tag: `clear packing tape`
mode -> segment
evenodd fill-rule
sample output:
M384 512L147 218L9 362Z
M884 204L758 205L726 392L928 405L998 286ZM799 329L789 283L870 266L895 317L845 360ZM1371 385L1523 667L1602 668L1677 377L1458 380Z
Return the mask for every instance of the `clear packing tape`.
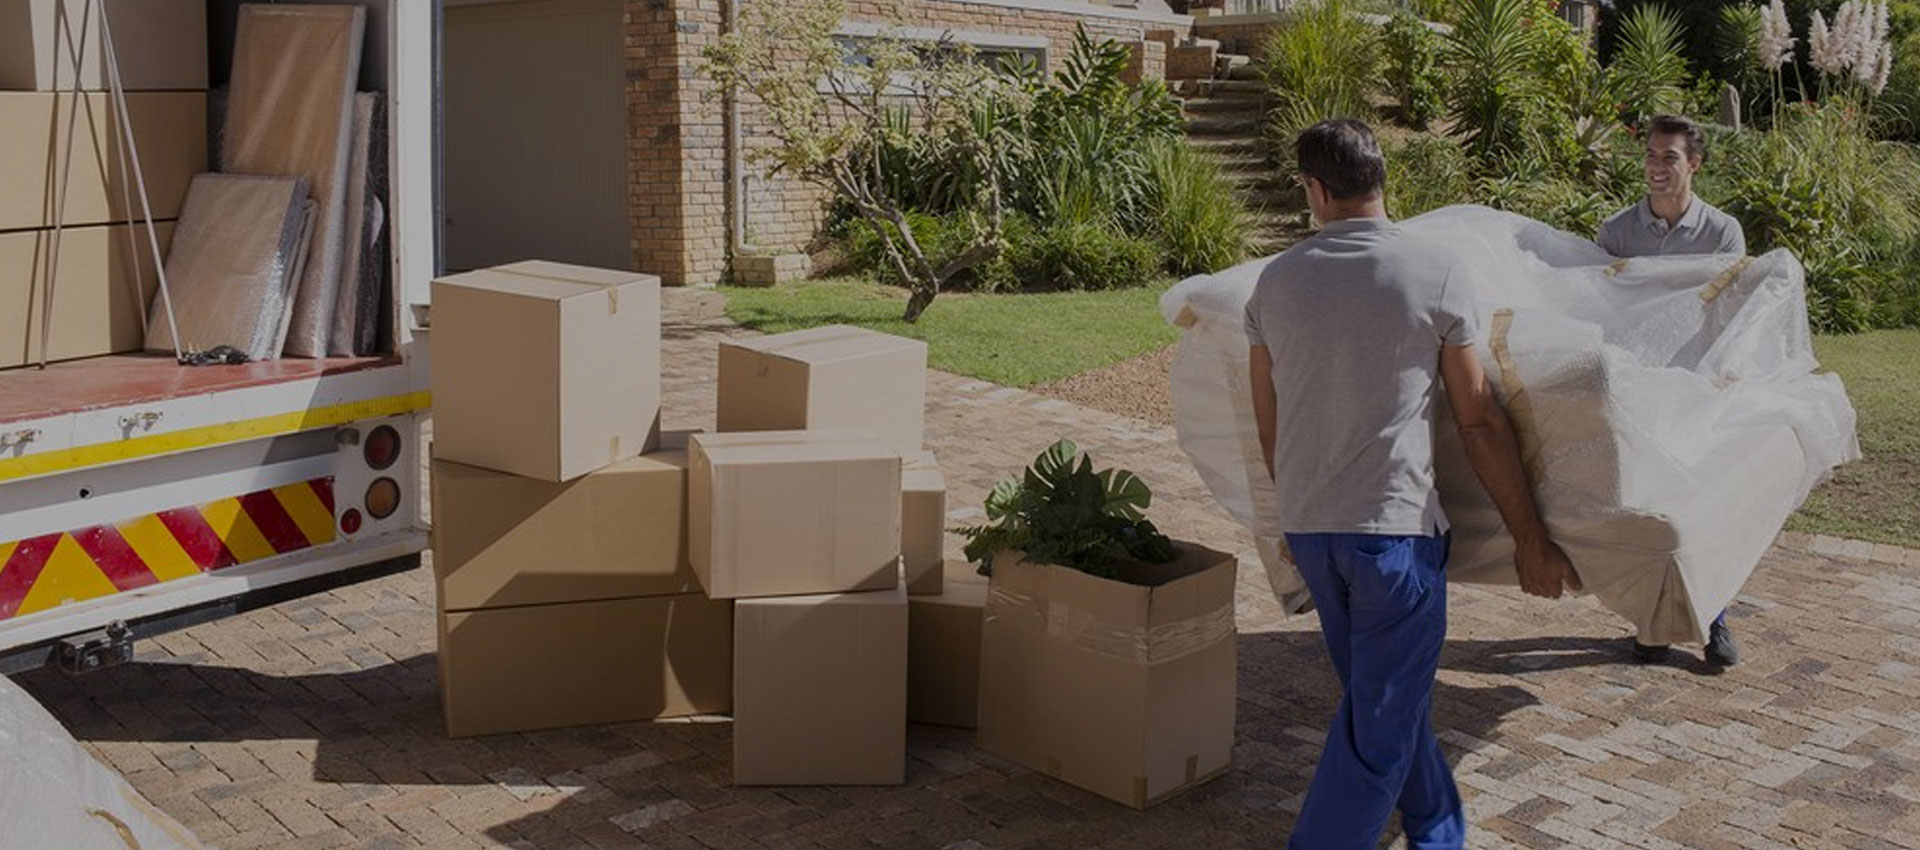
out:
M1480 358L1513 419L1544 518L1598 600L1633 624L1645 642L1697 642L1746 581L1788 516L1835 467L1859 456L1853 410L1838 376L1818 371L1807 323L1804 270L1786 250L1751 258L1720 256L1614 259L1588 241L1516 215L1478 207L1449 207L1402 223L1454 249L1472 271L1487 322ZM1252 531L1281 601L1299 609L1300 583L1274 542L1281 532L1270 524L1272 486L1263 469L1250 407L1243 308L1266 259L1180 282L1161 298L1162 314L1185 330L1171 371L1175 423L1181 444L1217 499ZM1455 539L1448 574L1455 581L1513 585L1512 542L1474 476L1449 418L1442 414L1436 436L1436 476Z
M1194 654L1235 635L1234 609L1231 603L1203 614L1155 626L1122 626L1098 621L1091 612L1064 602L1039 598L1031 594L1004 587L991 587L983 617L988 621L1006 619L1018 622L1025 630L1043 633L1046 639L1095 656L1148 666L1171 662Z

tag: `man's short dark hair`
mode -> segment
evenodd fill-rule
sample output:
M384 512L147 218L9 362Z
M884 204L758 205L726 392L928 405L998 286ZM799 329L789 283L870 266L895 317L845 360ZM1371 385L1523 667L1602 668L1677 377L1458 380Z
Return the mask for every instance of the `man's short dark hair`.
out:
M1385 161L1372 131L1364 122L1349 117L1322 121L1300 132L1296 140L1296 158L1301 172L1322 184L1333 199L1342 200L1364 198L1380 192L1385 184Z
M1708 156L1705 134L1697 123L1686 117L1668 114L1654 115L1647 122L1647 129L1649 140L1654 134L1667 135L1677 135L1685 138L1687 155L1704 165Z

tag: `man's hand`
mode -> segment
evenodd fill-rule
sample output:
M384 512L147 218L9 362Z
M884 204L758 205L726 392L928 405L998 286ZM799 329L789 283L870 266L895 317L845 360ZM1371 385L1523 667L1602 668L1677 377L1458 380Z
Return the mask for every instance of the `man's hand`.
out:
M1537 543L1517 546L1515 554L1515 565L1522 590L1528 594L1553 599L1561 598L1563 591L1581 591L1583 585L1569 558L1557 544L1543 538Z

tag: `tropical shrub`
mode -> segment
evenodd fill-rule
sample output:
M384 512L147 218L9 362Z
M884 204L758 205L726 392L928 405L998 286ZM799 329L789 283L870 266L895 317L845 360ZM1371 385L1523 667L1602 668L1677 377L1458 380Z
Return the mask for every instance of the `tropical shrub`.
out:
M1911 266L1920 247L1920 156L1912 146L1875 140L1868 133L1869 119L1858 106L1842 98L1815 106L1796 105L1784 110L1777 126L1770 132L1733 134L1724 140L1700 193L1741 221L1753 254L1781 246L1795 251L1808 270L1810 320L1821 331L1853 331L1898 320L1902 284L1894 272Z
M1282 160L1290 159L1293 139L1301 129L1330 118L1347 117L1367 119L1373 114L1368 96L1378 76L1380 30L1357 14L1350 0L1309 0L1288 8L1264 42L1259 68L1274 103L1266 130Z
M1464 139L1470 152L1483 161L1522 149L1531 129L1548 110L1550 92L1537 73L1545 48L1533 23L1540 13L1535 0L1460 0L1454 28L1445 39L1441 57L1452 83L1447 92L1448 111L1456 134Z
M1689 81L1687 64L1681 53L1682 33L1679 19L1663 6L1642 4L1636 7L1621 21L1619 42L1609 67L1624 105L1625 117L1636 122L1646 116L1658 114L1678 114L1686 111L1686 91Z
M1444 79L1437 68L1440 37L1419 18L1407 11L1393 15L1383 32L1382 41L1386 58L1385 78L1387 86L1399 103L1401 121L1410 127L1423 130L1446 109L1443 97Z
M1246 209L1233 200L1235 188L1213 163L1194 153L1185 143L1175 140L1162 140L1148 146L1145 159L1150 178L1144 232L1161 246L1166 270L1180 276L1216 271L1237 263L1246 257L1252 226Z
M1474 197L1473 164L1457 141L1426 134L1386 145L1383 152L1387 162L1386 201L1391 217L1409 218L1440 207L1465 202Z
M1162 256L1155 244L1147 239L1129 234L1111 225L1095 221L1082 221L1041 225L1030 240L1018 246L1010 256L1011 272L1028 289L1093 290L1129 288L1147 285L1160 277Z

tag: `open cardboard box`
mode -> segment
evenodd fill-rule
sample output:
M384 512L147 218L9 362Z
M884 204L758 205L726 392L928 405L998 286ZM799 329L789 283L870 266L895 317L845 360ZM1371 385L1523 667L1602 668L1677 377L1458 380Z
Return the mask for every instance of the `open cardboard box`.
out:
M1222 773L1230 766L1236 705L1235 601L1236 557L1182 542L1177 560L1165 565L1121 565L1119 578L1103 578L1066 567L1027 563L1015 552L995 558L982 628L978 744L984 750L1140 810Z

